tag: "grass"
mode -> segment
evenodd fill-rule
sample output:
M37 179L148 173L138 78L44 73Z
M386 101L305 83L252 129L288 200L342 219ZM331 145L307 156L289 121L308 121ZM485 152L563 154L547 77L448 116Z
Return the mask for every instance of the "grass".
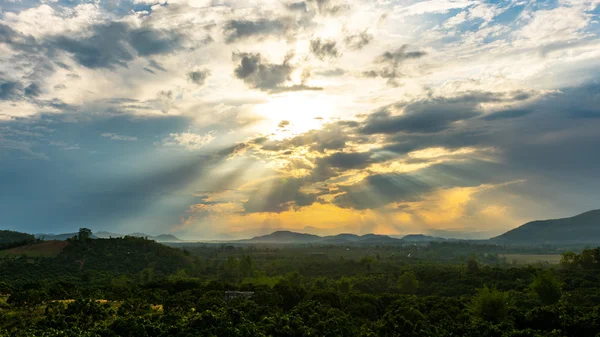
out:
M515 262L518 264L531 264L540 263L558 264L561 259L561 255L557 254L501 254L500 257L505 257L508 263Z
M54 257L58 255L69 243L65 241L60 241L54 240L52 241L46 241L38 243L29 244L0 251L0 257L7 256L21 256L23 255L29 257Z

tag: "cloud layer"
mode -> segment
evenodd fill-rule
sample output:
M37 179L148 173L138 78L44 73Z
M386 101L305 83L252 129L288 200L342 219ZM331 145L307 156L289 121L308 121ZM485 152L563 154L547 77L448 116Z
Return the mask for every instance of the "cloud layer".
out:
M379 2L320 0L294 1L227 2L199 4L173 0L154 4L121 1L117 4L66 2L8 2L0 16L0 226L36 232L74 231L84 224L97 230L161 232L172 231L186 237L209 238L228 232L251 233L280 228L322 233L474 233L479 236L494 235L532 219L567 216L594 208L600 181L597 176L600 117L598 2L590 1L481 3L473 1Z

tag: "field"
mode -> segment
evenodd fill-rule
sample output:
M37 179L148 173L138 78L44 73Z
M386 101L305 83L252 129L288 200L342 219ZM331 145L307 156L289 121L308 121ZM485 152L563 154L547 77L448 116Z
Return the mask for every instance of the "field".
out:
M35 243L0 251L0 256L19 256L24 255L30 257L54 257L58 255L69 243L65 241L46 241L39 243Z
M500 257L506 258L506 261L510 263L515 262L518 264L526 264L543 263L556 264L560 263L561 255L557 254L501 254Z

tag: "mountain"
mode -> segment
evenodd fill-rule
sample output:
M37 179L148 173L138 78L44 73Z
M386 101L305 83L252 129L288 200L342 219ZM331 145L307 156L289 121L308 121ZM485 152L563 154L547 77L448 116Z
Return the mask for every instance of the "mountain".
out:
M267 235L259 236L250 239L237 241L237 242L250 243L276 243L299 244L315 243L322 244L379 244L402 243L404 242L402 240L393 238L386 235L368 234L360 236L353 234L344 233L336 235L322 237L317 235L303 233L299 233L285 230L286 231L277 231Z
M104 231L102 231L93 233L97 238L107 239L108 238L112 238L123 237L124 235L122 234Z
M4 249L18 246L33 242L35 241L35 237L33 235L9 230L0 230L0 249Z
M79 234L76 232L72 233L51 234L40 233L36 234L35 233L35 237L42 240L47 241L62 240L66 240L75 236L79 236L78 235ZM94 235L92 235L91 238L99 238Z
M143 233L132 233L128 235L130 236L137 237L146 238L159 242L170 242L183 241L173 235L169 234L163 234L155 236L153 236Z
M498 243L512 243L517 244L540 243L566 244L569 243L592 243L597 244L600 240L600 210L593 210L568 218L532 221L489 240Z
M448 239L438 237L430 236L422 234L408 234L410 235L406 235L401 238L403 241L412 242L420 242L445 241Z
M132 237L147 238L159 242L174 242L183 241L173 235L168 234L164 234L153 236L143 233L134 233L127 235ZM78 233L47 234L40 234L35 235L36 238L43 239L44 241L59 240L66 240L73 237L78 235ZM92 234L91 238L96 239L120 238L126 236L126 235L118 233L104 231L100 231Z
M359 241L361 237L357 235L353 234L346 233L342 233L340 234L323 237L320 242L324 243L335 244L351 243L354 242Z
M311 243L320 241L322 238L319 236L310 234L298 233L290 231L276 231L272 233L267 235L259 236L246 240L241 240L241 242L264 243Z
M175 236L170 234L163 234L156 236L150 238L158 242L168 242L183 241L181 240Z

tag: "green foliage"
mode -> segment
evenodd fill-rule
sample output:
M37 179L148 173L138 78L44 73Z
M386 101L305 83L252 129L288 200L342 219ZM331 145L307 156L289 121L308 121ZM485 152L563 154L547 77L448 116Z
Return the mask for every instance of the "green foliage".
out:
M413 271L408 271L401 275L398 279L398 286L401 292L407 294L412 294L416 293L419 283Z
M30 243L32 243L36 241L34 236L30 234L7 230L0 230L0 250L9 248L16 247Z
M557 302L561 297L562 292L560 283L553 274L551 270L545 271L538 271L530 287L540 300L542 304L547 305L553 304Z
M452 247L459 249L464 257L467 249L481 249L464 245L431 244L407 247L415 253L409 258L401 250L406 248L372 247L365 248L248 246L244 247L213 245L186 248L189 253L141 238L89 239L72 241L57 257L24 258L16 257L0 259L0 326L0 336L83 336L106 337L129 336L168 337L211 336L458 336L539 337L543 336L580 337L595 336L600 330L600 276L593 262L594 252L588 253L572 267L546 271L533 267L502 265L482 252L472 253L473 261L477 260L477 271L455 258L450 262L441 257ZM225 299L224 292L229 290L254 292L250 298Z
M467 271L470 273L475 273L479 272L479 266L474 256L470 256L467 261Z
M80 228L77 236L78 240L83 241L90 239L91 235L92 237L92 232L90 229L86 228Z
M489 288L485 285L484 288L480 289L477 294L473 299L471 305L471 310L476 317L488 322L497 323L501 322L506 318L508 311L508 294L494 288Z

